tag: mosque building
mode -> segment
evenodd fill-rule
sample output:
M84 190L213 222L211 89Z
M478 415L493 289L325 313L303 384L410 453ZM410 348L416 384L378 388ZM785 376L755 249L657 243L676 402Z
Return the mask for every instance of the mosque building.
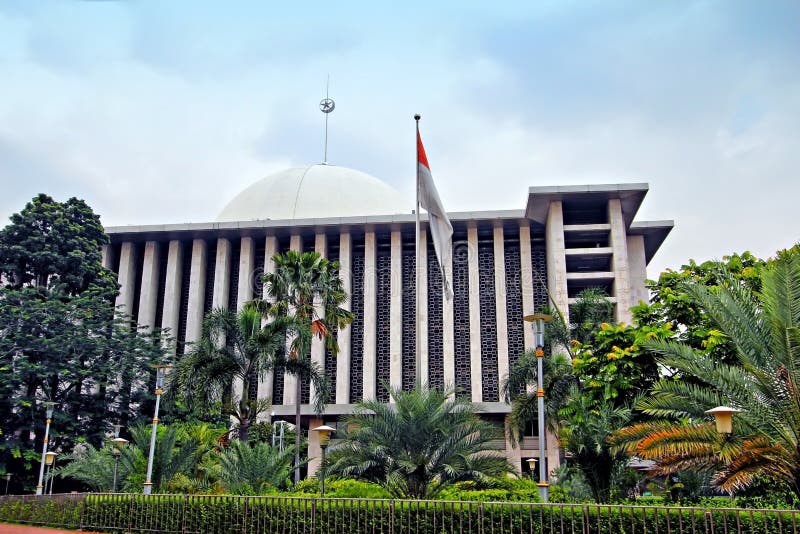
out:
M649 299L645 285L646 267L674 225L672 221L635 221L635 216L648 190L647 183L531 187L517 209L448 213L454 229L452 262L443 269L455 296L443 299L442 279L423 212L420 261L428 268L421 270L419 293L416 287L415 218L408 201L386 183L356 170L325 163L284 170L258 181L234 197L212 223L109 227L110 244L104 248L103 264L118 273L120 291L117 302L143 326L169 328L176 340L178 355L200 338L203 316L214 307L240 308L246 301L263 296L262 273L271 271L273 254L288 250L315 251L341 264L340 272L355 319L351 325L337 332L339 355L326 352L321 343L314 344L311 357L323 367L334 388L323 417L314 415L308 384L303 384L303 425L309 429L325 423L333 426L362 399L390 400L383 383L410 389L416 377L415 339L420 334L420 375L432 386L456 385L473 402L480 403L483 416L501 425L511 408L502 398L501 385L513 363L535 343L532 327L521 318L545 307L549 298L567 316L570 303L583 288L601 287L611 296L617 321L631 321L630 306ZM273 418L294 421L294 378L278 370L256 384L259 397L272 399ZM519 471L525 459L539 456L537 438L527 435L517 448L506 442L506 454ZM554 467L559 463L556 439L548 437L547 465ZM309 457L319 459L319 444L312 432L309 438ZM415 316L417 293L421 302L419 322ZM314 459L308 468L312 474L318 464Z

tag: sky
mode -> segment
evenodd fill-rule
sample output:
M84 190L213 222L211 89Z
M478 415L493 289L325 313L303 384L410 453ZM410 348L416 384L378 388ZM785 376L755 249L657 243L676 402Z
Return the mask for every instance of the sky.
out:
M436 185L447 210L523 209L529 186L647 182L651 188L636 218L640 220L674 219L676 226L647 269L651 279L692 259L716 259L746 249L763 258L800 241L800 5L797 1L671 1L401 2L351 2L0 0L0 222L42 191L61 201L73 196L86 199L107 226L211 221L241 189L274 171L322 161L324 121L317 104L325 96L327 76L337 109L330 115L328 161L372 174L403 192L412 208L415 161L413 113L422 113L421 129Z

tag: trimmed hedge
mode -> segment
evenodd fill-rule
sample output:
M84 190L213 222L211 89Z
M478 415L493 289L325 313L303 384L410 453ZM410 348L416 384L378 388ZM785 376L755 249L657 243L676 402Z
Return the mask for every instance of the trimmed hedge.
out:
M524 503L496 503L331 499L311 499L276 497L137 495L90 494L83 496L62 496L0 499L0 521L35 523L109 532L264 533L288 532L321 533L392 533L435 534L455 532L495 533L506 532L557 533L566 532L590 532L598 534L640 534L658 532L684 533L745 532L756 534L797 533L800 512L752 510L586 505L551 505ZM75 497L59 501L56 497Z

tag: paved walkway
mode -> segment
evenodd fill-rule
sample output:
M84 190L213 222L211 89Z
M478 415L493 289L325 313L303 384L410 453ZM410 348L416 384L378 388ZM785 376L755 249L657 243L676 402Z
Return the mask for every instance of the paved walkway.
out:
M76 531L72 530L62 530L50 528L36 527L29 526L0 523L0 534L75 534ZM85 534L101 534L99 533L94 533L82 531Z

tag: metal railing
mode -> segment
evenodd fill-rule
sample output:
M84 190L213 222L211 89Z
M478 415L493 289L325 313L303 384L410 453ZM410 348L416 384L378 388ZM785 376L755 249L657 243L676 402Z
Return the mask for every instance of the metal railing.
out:
M120 533L172 533L189 534L234 533L250 534L351 533L392 534L461 534L466 533L489 534L646 534L799 534L800 511L685 507L576 504L560 504L385 500L373 499L329 499L264 496L155 495L149 496L126 494L72 494L47 496L0 496L0 522L8 522Z

